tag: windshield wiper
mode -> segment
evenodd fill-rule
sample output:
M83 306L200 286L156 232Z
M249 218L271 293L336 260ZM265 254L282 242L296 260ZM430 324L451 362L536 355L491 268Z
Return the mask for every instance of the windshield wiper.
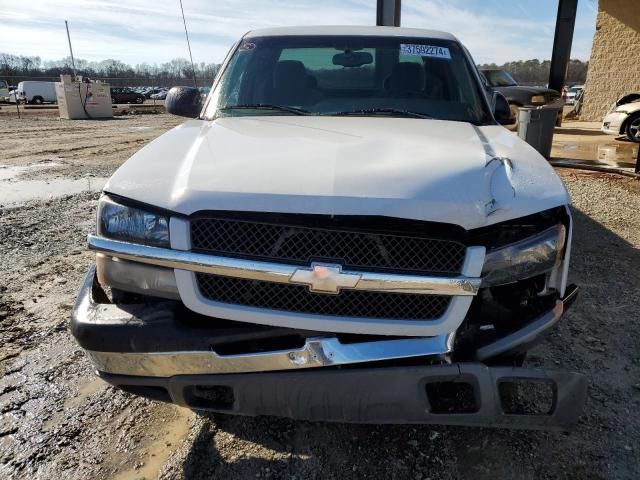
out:
M416 112L401 109L389 108L373 108L369 109L366 109L350 111L345 111L329 113L329 115L341 116L358 115L378 114L395 115L399 115L412 118L433 119L434 117L424 114Z
M292 113L298 115L308 115L311 113L308 111L300 108L294 107L277 105L267 104L259 103L261 104L250 104L230 105L226 105L217 109L222 111L234 109L257 110L269 110L282 111Z

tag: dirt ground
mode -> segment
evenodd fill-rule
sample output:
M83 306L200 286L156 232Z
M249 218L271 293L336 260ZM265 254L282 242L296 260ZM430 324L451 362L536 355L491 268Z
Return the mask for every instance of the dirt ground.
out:
M198 415L175 406L147 401L118 391L96 378L86 357L73 340L67 328L74 297L93 256L85 248L85 234L92 232L100 182L140 147L182 120L166 115L140 115L99 122L57 120L55 113L35 112L20 120L0 109L0 395L0 478L33 479L152 479L250 478L297 479L391 478L428 479L640 479L640 316L637 305L640 295L640 183L629 178L559 169L573 197L575 225L571 280L582 288L578 301L552 334L532 352L527 364L583 371L590 379L586 410L576 430L569 434L453 427L371 426L299 422L279 419ZM77 193L60 195L59 184L76 180L84 182ZM33 199L15 196L26 191Z

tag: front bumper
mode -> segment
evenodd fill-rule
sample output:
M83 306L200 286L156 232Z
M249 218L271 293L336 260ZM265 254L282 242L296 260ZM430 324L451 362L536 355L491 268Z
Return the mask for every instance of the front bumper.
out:
M382 340L367 337L358 343L342 343L325 332L313 332L232 322L205 317L184 322L182 316L194 315L176 301L123 305L96 302L103 294L92 268L87 275L72 315L71 331L92 360L99 374L104 380L133 393L194 408L246 415L274 415L298 419L372 423L425 423L524 428L567 429L577 421L586 393L586 379L580 374L560 371L486 366L480 362L529 345L555 324L574 299L578 290L569 288L567 296L557 302L556 307L521 329L478 350L473 363L446 363L453 348L453 335L418 338L397 338ZM550 410L538 415L505 413L499 392L502 384L515 380L548 385L554 396ZM472 408L463 412L435 410L427 393L431 385L448 384L466 384ZM293 348L238 354L218 354L225 345L251 340L263 341L296 334L304 344Z
M586 378L580 374L558 371L503 367L489 367L475 362L445 365L379 368L337 369L321 369L306 371L231 374L227 375L187 375L165 378L141 377L101 374L103 379L124 390L195 409L250 416L265 415L312 421L330 421L354 423L419 424L436 424L556 430L568 430L578 421L586 396ZM550 410L542 413L516 413L507 409L500 386L515 381L548 385L553 396ZM465 397L452 399L462 402L443 403L429 395L440 388L453 390L452 396Z
M622 134L622 125L628 116L627 114L619 112L611 112L604 117L602 126L601 131L605 133L614 135L618 135Z

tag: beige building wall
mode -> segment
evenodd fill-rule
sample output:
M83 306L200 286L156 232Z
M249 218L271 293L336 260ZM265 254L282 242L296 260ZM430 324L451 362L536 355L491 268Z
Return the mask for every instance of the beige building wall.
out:
M580 120L599 121L617 99L622 95L633 92L640 92L640 0L599 0L599 9L590 61L585 88L585 99Z

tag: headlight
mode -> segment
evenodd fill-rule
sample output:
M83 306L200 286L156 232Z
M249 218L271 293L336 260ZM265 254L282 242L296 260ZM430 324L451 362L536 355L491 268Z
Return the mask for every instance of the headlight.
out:
M531 98L531 103L535 103L534 104L538 103L542 103L542 104L546 103L546 100L544 95L536 95L532 97Z
M98 207L98 214L97 231L99 235L113 239L162 247L169 247L169 220L167 216L162 215L143 210L135 207L130 207L119 203L104 195L100 200Z
M482 275L482 287L486 287L511 283L551 271L555 267L561 262L566 240L566 229L563 225L559 224L531 237L495 250L488 253L485 259Z

